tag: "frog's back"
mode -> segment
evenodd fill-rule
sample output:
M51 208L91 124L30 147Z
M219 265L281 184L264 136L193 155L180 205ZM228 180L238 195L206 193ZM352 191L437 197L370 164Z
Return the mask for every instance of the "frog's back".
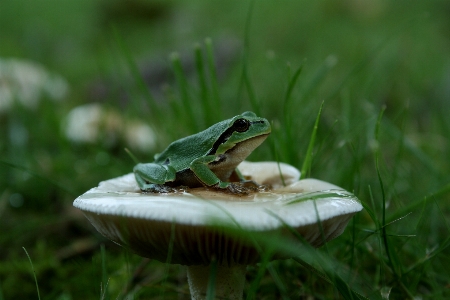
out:
M214 144L223 131L228 127L229 120L225 120L214 125L201 132L186 137L173 142L155 159L155 163L162 164L169 164L176 169L177 172L189 168L190 164L193 160L207 155L211 150Z

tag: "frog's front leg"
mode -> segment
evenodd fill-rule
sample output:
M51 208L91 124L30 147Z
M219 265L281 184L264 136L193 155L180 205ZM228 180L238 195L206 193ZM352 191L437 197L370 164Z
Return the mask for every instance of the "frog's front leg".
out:
M190 168L198 179L203 185L214 188L227 191L236 194L247 194L250 190L239 183L233 183L220 180L216 174L208 167L208 164L213 162L218 158L212 154L208 156L202 157L195 160L190 164ZM239 180L239 175L235 173L235 170L233 170L232 175Z
M167 182L175 180L176 174L175 169L168 165L163 165L152 163L144 163L146 164L139 163L134 167L133 171L135 175L136 180L141 190L147 192L171 192L173 189L163 184Z
M217 176L207 165L212 162L217 158L213 155L209 155L202 157L196 159L191 162L190 167L194 174L197 178L203 185L211 187L226 188L229 184L228 182L224 182L220 180Z

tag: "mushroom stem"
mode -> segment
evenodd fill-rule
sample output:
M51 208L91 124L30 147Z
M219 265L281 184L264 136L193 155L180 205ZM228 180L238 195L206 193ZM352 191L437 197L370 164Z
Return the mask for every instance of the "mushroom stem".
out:
M215 280L215 298L238 299L242 299L245 279L246 267L245 265L234 264L230 266L225 266L217 265ZM194 265L190 266L187 266L187 274L190 290L192 300L206 299L207 292L209 281L211 274L212 265L207 266L199 265Z

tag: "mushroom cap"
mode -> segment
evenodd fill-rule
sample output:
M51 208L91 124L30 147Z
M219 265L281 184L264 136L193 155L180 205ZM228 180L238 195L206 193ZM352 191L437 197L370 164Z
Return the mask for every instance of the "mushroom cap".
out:
M202 188L190 189L186 192L163 194L146 194L141 192L136 183L133 173L102 182L97 187L90 190L76 199L73 205L82 211L96 229L103 235L114 242L128 248L139 255L164 262L169 259L171 263L187 265L207 265L215 258L221 264L252 264L258 262L260 258L256 247L242 235L229 234L229 227L247 232L271 233L279 231L287 233L286 225L292 227L310 244L317 247L341 234L352 216L363 208L357 198L352 194L332 184L314 179L298 180L300 172L292 166L270 162L251 163L243 162L239 167L242 174L262 184L271 184L273 188L267 192L258 192L243 196L239 196ZM280 169L286 185L284 188L280 177Z

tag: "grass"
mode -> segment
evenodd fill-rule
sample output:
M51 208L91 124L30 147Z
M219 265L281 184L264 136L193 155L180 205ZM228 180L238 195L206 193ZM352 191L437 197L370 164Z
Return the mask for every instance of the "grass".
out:
M262 264L248 267L245 297L250 299L347 298L393 299L418 298L446 299L450 296L449 249L450 146L449 97L449 75L448 5L443 1L299 1L231 2L175 1L138 2L138 9L118 1L67 1L63 4L37 0L30 6L7 0L0 10L1 43L0 58L16 57L35 61L66 78L72 91L59 103L44 95L36 108L30 109L18 104L0 114L0 299L114 299L189 298L184 268L138 257L104 239L71 204L74 199L101 181L131 172L134 162L123 148L129 148L139 161L149 161L170 142L246 110L254 110L271 121L273 129L270 138L251 155L250 160L277 160L289 163L304 171L303 175L331 182L353 192L366 208L353 218L343 235L316 251L305 245L303 249L293 249L283 240L254 237L262 246L299 254L298 259L269 262L271 252L266 252ZM89 143L72 143L61 129L66 115L73 107L93 101L106 105L127 120L141 120L154 128L157 145L145 152L130 146L123 137L108 138L107 126L101 127L99 139ZM158 69L162 65L163 87L148 84L141 75L142 69ZM237 52L230 39L221 46L224 54L214 48L230 37L238 41ZM106 95L97 91L106 88Z
M40 299L40 295L39 290L38 282L36 278L36 274L34 269L32 261L28 253L24 247L23 248L23 249L25 252L29 260L31 267L31 269L33 273L34 280L36 284L37 296L38 299Z

